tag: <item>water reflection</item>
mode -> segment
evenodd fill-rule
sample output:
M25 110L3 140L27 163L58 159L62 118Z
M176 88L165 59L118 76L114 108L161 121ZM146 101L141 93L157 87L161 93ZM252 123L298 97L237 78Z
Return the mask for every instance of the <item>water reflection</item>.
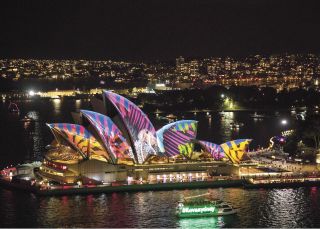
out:
M211 129L212 121L211 115L208 119L208 128Z
M54 99L52 100L54 113L56 115L59 115L61 112L61 99Z
M302 199L307 199L302 189L275 189L269 191L267 198L266 207L263 211L262 217L258 219L260 224L264 224L268 227L301 227L300 222L302 218L306 213L307 201L301 202Z
M234 121L234 112L220 112L221 118L221 127L223 134L221 137L222 137L223 142L229 141L231 139L232 133L231 123L235 122Z
M242 227L320 227L319 194L319 189L311 188L261 190L247 190L240 188L219 189L172 191L127 193L121 193L94 195L50 197L41 197L0 189L0 200L3 207L0 208L0 226L5 227L19 226L30 227L149 227L160 227L201 228ZM179 219L174 213L179 200L185 196L202 194L209 191L215 197L220 198L240 209L237 215L218 217L196 218Z
M82 104L80 99L77 99L75 102L75 107L77 112L79 112L81 108L81 104Z
M29 132L30 135L32 139L32 151L31 155L29 159L32 160L32 159L41 160L42 156L42 152L44 148L43 138L42 129L39 116L39 112L35 111L29 111L26 116L32 119L32 124L31 128L33 128L33 130Z
M179 227L182 228L220 228L225 226L224 218L222 217L205 217L203 218L187 218L179 219Z

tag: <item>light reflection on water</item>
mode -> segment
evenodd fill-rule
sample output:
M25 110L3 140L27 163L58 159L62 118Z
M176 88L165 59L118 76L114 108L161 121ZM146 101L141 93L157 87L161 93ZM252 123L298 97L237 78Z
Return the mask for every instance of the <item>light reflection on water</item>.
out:
M231 123L234 123L234 112L220 112L221 118L221 127L222 133L221 137L223 142L225 142L231 140L232 136L232 133L233 129L231 127Z
M320 202L319 188L280 189L264 190L245 190L241 188L233 188L221 189L172 191L162 192L119 193L94 195L50 197L36 197L32 195L0 189L0 226L15 227L150 227L179 227L183 228L228 227L320 227ZM4 167L8 163L17 163L24 159L36 159L44 153L44 146L52 140L50 132L45 125L46 122L72 122L70 112L80 109L90 109L88 101L53 100L49 102L34 102L18 104L22 114L17 117L6 113L6 106L2 106L0 114L0 125L5 131L0 132L0 141L2 147L0 165ZM280 132L282 127L278 125L280 119L285 116L291 116L290 112L277 114L273 111L268 113L258 113L263 115L257 123L250 115L254 112L211 112L211 122L206 114L198 112L196 116L191 113L176 114L180 120L183 115L185 119L196 118L199 122L199 128L198 135L200 139L221 143L236 138L248 137L254 139L253 145L263 145L272 136ZM240 208L240 212L234 216L218 218L186 219L178 219L175 215L175 209L179 200L185 196L202 194L208 191L215 197L232 203L234 207ZM18 120L25 115L36 119L33 129L24 129L22 123ZM231 132L230 122L242 122L246 125L237 132ZM152 119L153 123L158 128L167 123Z
M53 99L52 101L54 114L57 115L59 115L61 112L61 99Z
M75 100L75 107L77 112L79 112L81 108L81 104L82 104L80 99L76 99L78 100Z
M43 140L42 128L40 123L39 116L39 112L37 111L31 111L27 113L26 116L33 119L33 122L29 125L32 125L33 129L33 131L30 131L30 134L33 141L32 144L33 145L32 150L32 157L29 159L41 160L42 156L43 146L44 145Z
M202 218L189 218L179 219L178 222L180 228L221 228L225 226L224 217L206 217ZM228 217L230 217L229 215Z
M93 195L61 196L57 197L36 197L32 195L0 189L0 200L2 204L0 210L1 221L0 226L47 227L162 227L197 228L244 227L320 227L319 200L319 189L308 188L257 190L245 190L240 188L211 189L172 191L125 193L120 193ZM240 209L237 215L218 217L179 219L175 214L176 206L183 196L197 195L209 192L215 197L219 197Z

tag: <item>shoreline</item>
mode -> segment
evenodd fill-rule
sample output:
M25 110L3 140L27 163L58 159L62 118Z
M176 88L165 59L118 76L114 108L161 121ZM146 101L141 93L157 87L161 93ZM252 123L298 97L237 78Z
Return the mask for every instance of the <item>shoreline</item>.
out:
M239 179L235 180L227 180L205 181L188 182L174 183L167 183L145 184L122 185L114 186L107 186L85 187L71 187L61 188L41 189L29 185L23 184L12 183L6 180L0 179L0 186L7 189L33 193L40 196L51 196L64 195L87 194L107 193L120 192L130 192L153 191L178 190L187 189L202 189L209 188L232 187L243 187L243 180Z
M284 188L294 188L303 187L320 186L320 181L289 182L275 183L267 183L253 184L249 182L245 179L227 180L203 181L190 182L172 183L141 184L111 186L80 187L73 187L67 186L63 188L39 189L39 187L32 186L24 184L12 183L6 180L0 179L0 187L6 189L28 193L32 193L38 196L51 196L74 195L98 194L102 193L127 192L136 192L159 191L179 190L192 189L222 188L228 188L259 189Z

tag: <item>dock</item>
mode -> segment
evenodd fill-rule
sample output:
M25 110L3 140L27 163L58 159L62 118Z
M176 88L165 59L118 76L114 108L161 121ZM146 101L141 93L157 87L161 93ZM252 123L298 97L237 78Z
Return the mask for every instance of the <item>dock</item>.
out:
M280 177L281 178L255 179L245 179L243 183L244 188L250 189L265 188L294 188L301 187L316 186L320 186L320 177L290 177L286 178Z
M161 183L147 184L118 185L112 186L113 185L81 186L53 186L49 188L45 189L41 188L37 186L33 186L22 184L16 184L9 181L0 179L0 186L13 190L17 190L32 193L36 195L43 196L71 195L80 194L95 194L102 193L125 192L157 191L172 190L199 189L211 188L230 187L243 187L243 180L239 179L229 180L200 181L190 182Z
M31 185L28 183L18 183L12 182L7 179L0 179L0 186L7 189L20 191L34 194L38 196L53 196L66 195L89 194L109 193L120 192L135 192L154 191L177 190L195 189L218 188L228 188L235 187L249 189L256 189L285 188L291 188L316 186L320 186L320 177L261 177L259 178L253 178L221 179L201 181L179 182L136 184L119 184L97 185L54 185L46 187L35 185Z

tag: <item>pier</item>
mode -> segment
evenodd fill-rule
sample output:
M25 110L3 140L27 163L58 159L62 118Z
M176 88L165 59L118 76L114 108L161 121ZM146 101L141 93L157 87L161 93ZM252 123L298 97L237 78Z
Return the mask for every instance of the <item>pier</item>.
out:
M117 184L117 183L105 185L54 185L46 187L36 185L32 185L26 182L20 183L14 183L7 179L0 179L0 186L7 189L33 193L38 196L50 196L65 195L88 194L123 192L132 192L155 191L173 190L192 189L221 188L225 188L236 187L248 189L263 188L292 188L310 186L320 186L320 176L310 175L312 174L306 175L298 175L271 177L252 177L242 178L238 177L225 179L214 179L203 181L181 182L156 183L138 184Z
M155 191L171 190L192 189L212 188L229 187L242 187L244 181L240 179L232 179L226 180L222 179L218 180L201 181L189 182L158 183L148 184L133 184L127 185L123 184L119 185L115 184L105 185L64 185L44 187L36 186L32 186L26 183L21 184L11 182L5 179L0 179L0 186L11 190L15 190L32 193L41 196L69 195L80 194L93 194L102 193L125 192Z

